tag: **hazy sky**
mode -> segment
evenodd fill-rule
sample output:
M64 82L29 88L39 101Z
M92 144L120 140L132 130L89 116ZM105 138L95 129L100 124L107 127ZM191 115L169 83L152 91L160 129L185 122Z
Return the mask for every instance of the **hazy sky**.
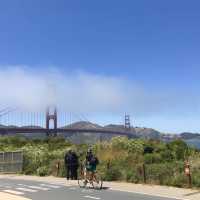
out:
M65 0L8 0L0 2L0 89L1 93L0 102L0 107L17 106L27 110L42 109L46 104L54 102L68 112L84 113L89 120L103 124L108 123L122 123L124 112L131 114L133 123L137 126L151 127L167 132L176 132L187 131L200 132L199 122L200 118L200 58L199 54L200 50L200 2L196 0L170 0L166 1L154 0L127 0L123 1L113 0L78 0L69 1Z

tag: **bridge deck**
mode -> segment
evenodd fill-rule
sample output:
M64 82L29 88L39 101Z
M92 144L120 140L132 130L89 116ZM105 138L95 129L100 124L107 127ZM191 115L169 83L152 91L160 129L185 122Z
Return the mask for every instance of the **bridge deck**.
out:
M117 131L109 129L89 129L83 129L65 128L50 129L42 128L12 128L2 127L4 128L0 128L0 134L7 134L27 133L83 133L87 132L92 133L112 134L113 135L122 135L130 137L133 137L133 134L128 130Z

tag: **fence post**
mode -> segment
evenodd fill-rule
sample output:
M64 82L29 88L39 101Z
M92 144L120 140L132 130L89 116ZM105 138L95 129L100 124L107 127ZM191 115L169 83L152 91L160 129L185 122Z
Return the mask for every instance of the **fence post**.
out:
M146 168L144 163L143 162L142 168L143 176L143 180L146 185Z
M3 162L5 163L5 153L3 151ZM5 171L5 165L4 163L3 166L3 171Z
M59 161L56 165L57 171L57 177L59 174L60 166L60 162Z
M12 154L12 161L11 161L13 164L14 160L14 154L13 156L14 152L12 152L11 156Z
M110 168L110 160L108 160L107 165L107 170L111 169Z
M188 187L191 188L192 187L192 183L191 172L190 165L188 161L187 160L185 164L185 168L184 171L185 169L185 174L188 178Z

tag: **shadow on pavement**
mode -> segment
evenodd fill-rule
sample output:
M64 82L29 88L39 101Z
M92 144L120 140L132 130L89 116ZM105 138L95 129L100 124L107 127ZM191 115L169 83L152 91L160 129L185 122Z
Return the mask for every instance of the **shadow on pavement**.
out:
M108 190L110 188L108 187L102 187L101 190Z
M98 190L108 190L110 188L108 187L102 187L101 189L99 188L91 188L89 189Z
M183 196L191 196L197 194L199 194L200 192L200 191L197 192L189 193Z

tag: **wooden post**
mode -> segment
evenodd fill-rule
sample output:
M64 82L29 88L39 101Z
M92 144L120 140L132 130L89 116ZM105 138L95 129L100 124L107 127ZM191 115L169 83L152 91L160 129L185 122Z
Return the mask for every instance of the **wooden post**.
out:
M185 166L185 174L188 178L188 187L191 188L192 187L192 183L191 172L190 165L188 161L186 161Z
M60 163L59 161L56 165L57 171L57 176L59 176L60 164Z
M107 165L107 170L111 169L110 168L110 160L108 160Z
M191 174L189 174L188 179L188 183L190 189L192 186L192 181Z
M146 182L146 170L144 162L142 166L143 176L143 180L145 184Z

